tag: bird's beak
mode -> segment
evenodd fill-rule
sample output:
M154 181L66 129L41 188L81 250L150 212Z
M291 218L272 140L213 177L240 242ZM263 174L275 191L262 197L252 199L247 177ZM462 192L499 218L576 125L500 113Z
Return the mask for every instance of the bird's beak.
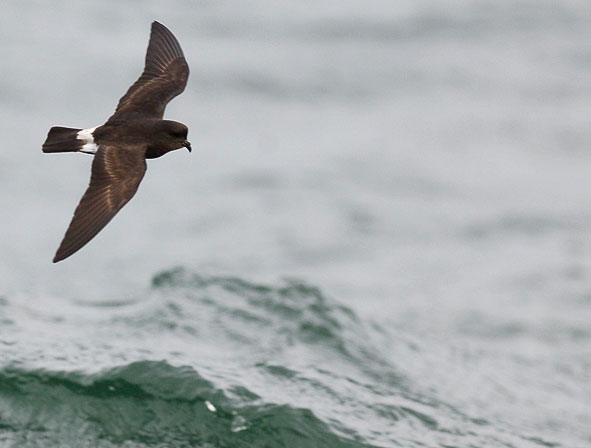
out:
M191 143L189 141L185 141L183 144L183 147L187 148L187 149L190 153L192 150Z

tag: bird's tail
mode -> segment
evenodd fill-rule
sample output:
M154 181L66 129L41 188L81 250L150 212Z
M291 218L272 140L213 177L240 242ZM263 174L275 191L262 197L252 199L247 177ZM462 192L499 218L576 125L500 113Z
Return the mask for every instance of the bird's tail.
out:
M81 129L70 128L55 126L50 129L46 139L42 147L42 151L45 153L68 152L75 152L80 151L85 143L85 141L79 138L79 133Z

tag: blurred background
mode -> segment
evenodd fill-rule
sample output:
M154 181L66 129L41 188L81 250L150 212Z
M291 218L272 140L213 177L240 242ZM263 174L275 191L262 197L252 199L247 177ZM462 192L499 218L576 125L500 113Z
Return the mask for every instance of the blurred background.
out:
M425 446L582 447L591 444L591 5L586 1L397 1L155 1L47 2L23 0L0 4L0 275L0 446L360 446ZM165 117L187 123L194 152L178 151L148 163L148 171L136 196L91 243L57 266L50 263L89 179L92 157L82 154L42 154L41 146L51 125L89 128L103 123L141 72L152 19L167 25L180 41L192 71L186 91L170 103Z

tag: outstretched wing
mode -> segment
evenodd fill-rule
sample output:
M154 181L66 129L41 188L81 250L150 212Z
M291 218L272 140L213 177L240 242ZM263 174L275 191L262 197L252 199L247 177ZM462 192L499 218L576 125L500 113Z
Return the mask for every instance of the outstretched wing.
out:
M171 31L155 20L152 24L150 39L146 55L144 71L139 78L129 89L121 99L114 114L109 121L133 117L141 117L162 118L168 102L184 91L189 75L189 68L182 51L180 44Z
M55 263L68 257L80 249L94 237L117 213L134 195L146 171L145 148L137 147L124 147L101 145L96 154L93 162L90 183L75 211L73 218L53 261Z

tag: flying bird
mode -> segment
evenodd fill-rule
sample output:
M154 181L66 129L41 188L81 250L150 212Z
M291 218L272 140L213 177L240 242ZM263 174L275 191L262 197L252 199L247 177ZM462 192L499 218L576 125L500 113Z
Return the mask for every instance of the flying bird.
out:
M189 74L189 68L178 40L163 24L153 21L143 72L120 100L114 113L103 125L87 129L81 129L56 126L50 129L42 149L44 153L79 152L94 155L89 186L79 202L69 226L53 260L55 264L78 251L103 229L118 212L135 194L147 168L146 159L157 158L175 149L186 148L190 153L192 144L187 140L188 128L182 123L163 119L165 108L169 101L184 91Z

